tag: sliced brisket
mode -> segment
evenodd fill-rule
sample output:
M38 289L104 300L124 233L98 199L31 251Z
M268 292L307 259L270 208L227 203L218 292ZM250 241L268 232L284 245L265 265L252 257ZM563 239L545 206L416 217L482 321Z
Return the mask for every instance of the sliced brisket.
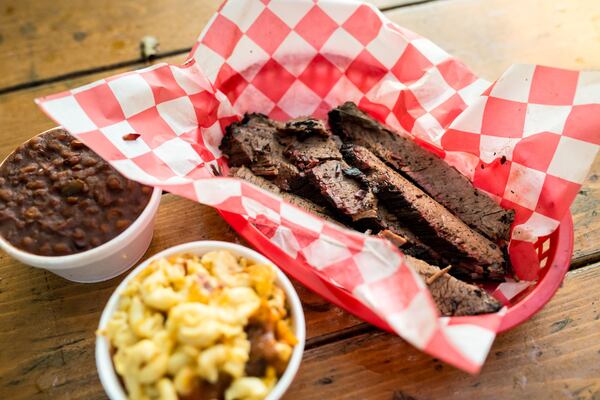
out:
M475 315L496 312L502 308L502 304L492 297L485 291L478 287L459 280L448 274L440 274L440 269L425 262L410 256L406 256L405 259L407 264L411 267L426 281L436 274L440 275L428 285L432 297L442 315L447 316L456 316Z
M407 227L403 225L393 213L389 211L385 205L379 204L378 220L381 221L383 230L379 234L379 236L390 240L399 247L400 247L403 253L423 260L430 264L437 265L446 265L450 264L440 254L424 243L412 232ZM394 239L392 235L400 236L406 243L400 245L399 241ZM391 236L388 232L391 232Z
M353 223L358 224L358 229L372 229L377 220L377 201L375 197L368 187L363 188L358 182L345 176L340 170L345 167L343 163L337 160L328 160L305 172L309 180L336 210L343 215L349 217Z
M283 127L279 131L281 136L292 135L301 140L303 140L308 137L316 135L327 137L331 136L331 132L325 125L324 121L315 118L307 117L299 118L286 122Z
M312 136L301 139L292 136L280 139L282 143L286 144L284 155L298 168L302 171L310 169L319 164L325 161L332 160L341 160L342 156L335 141L330 137L316 136Z
M502 252L498 246L472 229L417 187L389 167L363 146L347 145L342 148L342 152L346 160L363 173L372 190L377 196L404 225L422 241L426 243L460 271L464 270L475 278L488 278L501 279L505 273L505 263Z
M302 127L295 130L296 134L288 127L280 142L287 144L283 153L299 170L304 172L309 182L328 203L342 216L350 219L351 223L360 230L369 229L378 229L379 225L377 221L377 201L374 195L367 186L341 172L349 167L342 159L338 144L333 138L322 133L323 129L323 123L309 118L305 120L294 120L295 126Z
M339 222L333 219L325 208L310 201L302 197L283 191L273 183L261 177L257 176L249 169L243 166L241 167L231 169L231 176L237 177L278 195L282 197L287 202L314 214L326 220L339 224Z
M486 194L477 189L459 172L444 161L426 150L413 141L389 130L372 118L358 109L354 103L347 102L329 112L329 123L334 133L341 136L344 141L350 141L358 145L364 146L422 189L434 199L456 215L467 224L494 241L508 240L510 226L514 218L514 210L505 210Z
M283 127L283 124L274 121L261 114L245 114L241 121L228 126L220 147L223 152L228 158L229 167L248 166L254 174L269 179L282 190L290 191L300 195L309 194L313 191L308 187L305 175L295 166L286 159L283 154L285 146L279 142L277 133L278 129Z

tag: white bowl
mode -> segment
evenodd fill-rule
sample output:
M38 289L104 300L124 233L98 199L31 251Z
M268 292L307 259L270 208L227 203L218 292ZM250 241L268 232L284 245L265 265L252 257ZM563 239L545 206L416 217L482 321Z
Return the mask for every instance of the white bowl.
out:
M150 264L153 260L179 253L188 253L202 255L213 250L227 250L235 254L257 262L272 265L276 273L276 282L285 292L290 309L294 333L298 340L298 344L294 348L286 370L273 389L266 398L266 400L276 400L281 398L290 385L300 366L305 343L305 322L304 315L300 300L292 284L282 271L266 258L255 251L243 246L227 242L215 241L198 241L183 244L169 248L151 257L132 270L116 289L108 301L101 316L98 328L100 330L105 329L117 306L120 295L130 281L140 272ZM98 373L102 384L106 393L111 400L127 400L127 395L115 372L110 352L110 343L106 337L99 335L96 340L95 356Z
M29 253L17 248L0 236L0 247L12 257L25 264L47 270L68 280L83 283L90 283L104 281L119 275L133 266L143 255L149 247L153 234L154 223L161 197L162 190L155 188L144 210L132 224L117 236L95 248L79 253L63 256L45 256Z
M14 246L0 235L0 248L12 257L25 264L47 270L71 281L83 283L88 283L104 281L119 275L133 266L143 255L149 246L153 235L154 221L160 202L162 191L155 187L145 208L132 224L117 236L95 248L83 252L62 256L45 256L29 253ZM45 133L58 128L54 128L39 134Z

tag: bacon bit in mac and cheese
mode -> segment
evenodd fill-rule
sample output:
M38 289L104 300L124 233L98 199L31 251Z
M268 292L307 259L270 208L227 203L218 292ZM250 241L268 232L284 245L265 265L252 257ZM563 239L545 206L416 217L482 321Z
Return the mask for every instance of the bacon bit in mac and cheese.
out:
M129 283L121 296L118 308L102 334L109 338L113 351L114 366L124 383L130 399L204 399L247 400L263 399L272 388L285 369L296 341L290 324L284 291L275 284L275 272L269 265L257 264L226 251L213 251L201 257L186 254L155 260Z

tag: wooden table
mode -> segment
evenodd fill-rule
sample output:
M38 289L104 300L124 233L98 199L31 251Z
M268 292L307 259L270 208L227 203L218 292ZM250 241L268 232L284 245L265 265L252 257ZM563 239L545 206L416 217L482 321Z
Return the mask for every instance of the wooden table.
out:
M290 399L412 399L463 398L491 399L525 397L532 399L564 398L600 399L600 220L596 217L600 200L599 159L571 209L575 224L575 247L571 271L552 302L528 322L498 338L479 377L468 375L415 350L400 338L376 330L298 286L308 324L306 351L301 369L286 397ZM0 158L6 155L17 145L53 124L33 104L32 99L145 65L139 54L139 41L143 35L153 35L161 42L158 61L181 62L200 30L218 6L219 0L161 2L57 0L48 3L34 0L2 0L0 9ZM106 398L96 375L94 360L94 332L102 307L121 278L98 284L73 284L46 272L24 266L1 253L0 258L0 399ZM429 38L470 65L479 75L493 80L513 62L527 62L574 68L600 68L600 2L596 0L436 0L375 0L390 19ZM181 242L206 239L241 241L213 209L168 194L163 196L152 244L145 257Z

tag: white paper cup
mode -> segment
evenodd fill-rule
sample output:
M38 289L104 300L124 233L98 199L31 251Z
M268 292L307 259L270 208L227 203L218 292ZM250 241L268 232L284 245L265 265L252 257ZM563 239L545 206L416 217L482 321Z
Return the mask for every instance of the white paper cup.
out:
M117 236L95 248L79 253L62 256L45 256L29 253L14 246L0 235L0 248L13 258L25 264L47 270L71 281L83 283L88 283L104 281L119 275L133 266L143 255L149 246L153 235L154 221L160 202L162 191L155 187L145 208L133 223ZM39 135L46 133L58 128L54 128Z
M213 241L197 241L183 244L167 249L151 257L132 270L116 289L108 301L101 316L98 328L100 330L105 329L117 306L120 295L130 281L154 260L180 253L188 253L200 255L216 250L226 250L259 263L273 265L276 272L276 282L285 292L290 309L294 334L298 340L298 344L294 348L286 370L273 389L266 398L266 400L276 400L281 398L290 385L300 366L305 343L305 322L304 315L300 300L292 284L282 271L266 258L255 251L243 246L227 242ZM111 400L127 400L127 395L115 372L110 352L110 343L106 337L99 335L96 340L96 346L95 350L96 364L101 383L106 393Z
M0 236L0 247L12 257L25 264L47 270L68 280L83 283L88 283L104 281L119 275L133 266L143 255L149 246L153 235L154 222L162 193L160 189L155 188L146 207L134 222L116 237L95 248L79 253L63 256L45 256L29 253L17 248Z

